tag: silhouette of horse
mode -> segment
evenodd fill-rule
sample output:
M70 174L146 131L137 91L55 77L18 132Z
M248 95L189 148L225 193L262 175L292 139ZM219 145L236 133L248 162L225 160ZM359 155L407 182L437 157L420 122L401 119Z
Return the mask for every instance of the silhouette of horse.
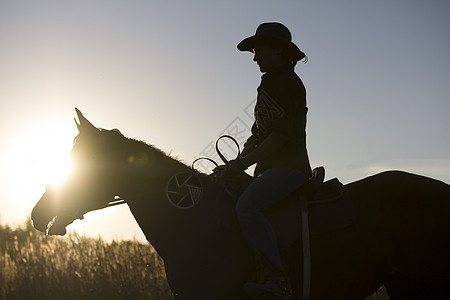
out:
M125 199L145 236L164 260L168 281L176 299L247 299L242 285L253 277L255 266L252 252L239 232L220 226L214 213L217 190L206 175L196 171L157 149L142 142L124 137L118 130L96 129L77 109L79 134L75 138L72 152L73 170L66 183L59 188L48 188L33 210L31 215L35 229L53 234L64 235L66 226L90 211L105 207L118 196ZM450 186L440 181L421 176L398 171L387 171L344 186L344 190L353 203L356 214L353 224L344 228L311 236L312 277L311 282L311 299L365 299L384 284L390 299L442 299L450 295L449 280ZM284 265L303 267L301 239L283 252L283 257L291 257ZM297 288L293 290L297 298L301 296L301 272L296 278ZM297 256L287 255L289 251L299 251Z

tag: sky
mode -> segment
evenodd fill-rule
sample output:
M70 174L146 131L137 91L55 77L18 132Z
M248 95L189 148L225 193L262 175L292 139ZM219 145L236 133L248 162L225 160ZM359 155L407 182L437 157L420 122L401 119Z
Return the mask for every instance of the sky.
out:
M250 53L239 52L235 46L244 38L253 35L259 23L274 21L284 23L292 31L293 41L308 55L308 63L298 63L296 71L306 85L308 106L307 145L312 166L325 166L328 179L337 177L345 184L385 170L398 169L429 176L450 183L450 42L450 0L334 0L314 1L286 0L278 1L256 0L125 1L111 0L49 1L0 0L0 223L16 226L29 218L31 209L41 196L47 183L62 180L69 170L68 157L76 132L74 107L78 107L93 124L106 129L119 128L126 136L143 140L177 156L189 164L199 156L213 156L211 144L222 133L234 134L241 144L248 135L252 120L252 111L261 74ZM107 239L145 239L127 207L123 205L88 214L84 221L76 221L69 231Z

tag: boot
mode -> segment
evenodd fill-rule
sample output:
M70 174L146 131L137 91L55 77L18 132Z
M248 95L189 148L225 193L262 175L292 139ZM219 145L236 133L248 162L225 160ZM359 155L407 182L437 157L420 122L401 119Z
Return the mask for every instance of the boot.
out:
M244 289L249 296L256 297L261 297L266 294L270 295L274 295L280 297L284 300L294 299L291 297L293 297L290 280L284 273L277 271L271 274L264 283L259 283L249 282L244 285Z

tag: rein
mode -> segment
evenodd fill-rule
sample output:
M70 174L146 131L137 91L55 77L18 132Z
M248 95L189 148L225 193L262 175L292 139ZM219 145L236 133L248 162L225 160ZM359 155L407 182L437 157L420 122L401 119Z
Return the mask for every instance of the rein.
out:
M233 141L237 148L237 154L236 159L240 154L240 148L238 143L236 139L233 137L229 135L221 135L217 140L215 144L215 148L218 155L225 164L229 162L229 161L221 151L219 147L219 141L224 138L231 139L229 140ZM119 205L124 204L126 204L126 201L118 196L115 196L114 200L111 201L106 204L92 210L90 211L94 211ZM206 160L212 163L217 167L219 167L218 163L212 159L207 157L202 157L195 159L192 163L191 167L194 169L195 163L196 163L201 160Z
M229 161L223 154L220 150L219 147L219 141L223 138L227 138L233 141L237 148L237 154L236 158L239 157L240 153L240 149L239 144L235 138L229 135L221 135L217 140L215 144L215 148L218 155L225 164L229 162ZM219 167L219 164L212 159L207 157L201 157L194 160L191 166L194 170L195 166L195 163L201 160L206 160L212 163L217 167Z
M117 196L116 196L113 201L108 202L108 204L106 206L97 208L91 211L99 210L105 208L112 207L118 205L124 204L126 203L124 199Z

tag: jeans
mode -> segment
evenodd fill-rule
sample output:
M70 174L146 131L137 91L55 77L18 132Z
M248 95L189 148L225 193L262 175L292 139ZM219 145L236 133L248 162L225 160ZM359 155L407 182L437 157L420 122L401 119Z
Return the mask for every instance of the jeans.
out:
M242 232L259 259L264 259L263 263L268 264L274 270L284 271L277 243L277 238L271 225L263 213L267 209L286 197L302 185L306 180L306 176L299 170L288 168L273 168L267 170L254 180L242 194L239 198L236 205L236 212Z

